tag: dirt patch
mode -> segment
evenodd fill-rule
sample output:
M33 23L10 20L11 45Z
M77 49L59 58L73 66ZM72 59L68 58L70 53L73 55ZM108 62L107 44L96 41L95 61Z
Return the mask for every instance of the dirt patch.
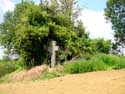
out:
M104 71L81 74L73 75L68 75L63 77L57 78L50 80L34 82L28 82L30 81L24 82L13 83L7 84L1 84L0 87L0 94L125 94L125 70L119 70L115 71Z
M33 68L29 70L25 70L13 75L11 78L12 81L20 81L27 80L31 80L35 77L39 76L40 75L49 68L45 65L41 65L43 66L38 66Z

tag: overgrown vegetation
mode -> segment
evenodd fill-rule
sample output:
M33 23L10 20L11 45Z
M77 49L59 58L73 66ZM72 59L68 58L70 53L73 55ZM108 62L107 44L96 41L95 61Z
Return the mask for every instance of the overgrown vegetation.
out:
M56 41L58 46L59 46L59 50L57 53L57 62L62 63L67 60L71 60L76 57L82 57L80 56L87 54L85 53L94 54L97 52L109 53L110 42L102 39L92 40L89 38L89 34L85 31L85 28L81 20L77 20L77 16L78 17L80 12L80 8L77 5L77 1L75 0L57 0L59 1L54 0L46 1L48 2L41 1L39 5L37 5L31 0L25 0L20 3L16 5L14 11L8 12L5 13L4 20L0 25L0 43L3 47L7 49L8 56L10 54L18 54L24 64L23 65L29 68L33 67L34 66L44 64L42 63L50 64L50 59L51 51L50 53L51 47L51 43L54 39Z
M77 62L77 60L73 62L69 63L66 63L64 66L64 68L65 72L72 73L80 73L89 72L103 70L116 69L120 69L125 68L125 59L124 57L120 57L112 55L101 54L97 54L99 55L96 55L88 60L78 60Z
M0 62L0 77L4 76L5 75L15 71L16 70L17 70L16 62L12 61L2 60Z
M14 11L9 11L5 13L3 22L0 25L0 43L6 50L6 58L9 59L8 57L12 55L17 55L19 59L15 60L0 60L0 78L16 70L24 69L28 69L38 65L45 64L50 65L51 49L51 43L53 40L56 41L58 46L59 46L59 50L56 54L56 61L64 67L64 70L60 72L58 70L53 72L46 71L38 77L40 79L49 79L61 76L66 73L81 73L95 71L115 69L120 69L125 68L125 57L121 57L109 54L112 48L116 50L118 45L124 47L124 24L125 20L123 16L124 12L124 2L121 0L120 1L116 0L108 0L107 7L105 11L107 17L113 24L113 28L115 32L116 43L112 44L110 40L98 39L90 39L88 34L85 29L81 20L77 20L81 9L77 5L77 0L41 0L40 4L36 5L32 0L22 0L21 3L16 4ZM71 62L63 63L67 61Z
M50 53L51 55L50 49L51 43L54 39L56 41L58 46L60 48L58 53L57 54L57 58L58 62L62 62L66 60L69 60L76 56L80 56L82 54L86 52L92 52L92 50L90 46L88 35L85 31L85 29L81 21L77 20L75 20L77 17L79 13L79 9L76 7L77 5L75 0L58 0L58 3L54 0L52 0L46 3L41 1L40 5L37 5L33 2L29 0L27 2L26 0L21 3L17 4L14 11L10 12L7 12L4 17L5 20L0 25L0 44L5 47L8 51L9 55L11 53L18 54L23 60L25 66L27 67L31 67L45 63L50 63Z
M47 69L45 69L45 71L42 71L42 73L39 75L38 76L35 76L33 77L31 75L32 79L31 79L32 81L37 81L37 80L45 80L45 79L51 79L56 77L60 77L66 75L66 74L86 73L86 72L93 72L94 71L112 70L112 69L124 69L125 68L125 57L119 57L119 56L115 56L115 55L108 55L108 54L96 54L95 56L91 56L89 58L85 59L85 58L81 58L76 60L78 60L70 61L70 62L65 62L64 65L60 65L55 67L55 68L49 68L49 67ZM7 67L5 66L4 67L2 66L2 69L0 69L0 73L3 73L3 74L1 74L1 78L0 78L0 81L2 84L3 82L11 82L12 79L11 78L13 77L14 74L18 73L19 71L13 72L13 71L15 71L16 69L14 66L18 66L18 70L20 68L19 65L17 63L13 63L16 64L16 65L10 67L9 65L9 67L10 69L9 70L12 70L8 72L8 71L6 72L5 69L7 69ZM5 65L10 64L10 62L9 63L5 63ZM11 73L10 75L6 75L6 74ZM14 67L14 70L13 70L13 67ZM12 71L13 73L11 73ZM4 76L5 74L6 76ZM2 70L3 69L3 71ZM12 68L11 67L12 67ZM25 80L25 79L24 80Z

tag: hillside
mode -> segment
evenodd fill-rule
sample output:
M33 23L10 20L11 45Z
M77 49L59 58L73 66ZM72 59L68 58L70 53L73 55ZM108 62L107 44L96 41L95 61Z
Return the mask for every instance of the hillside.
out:
M125 94L125 70L114 70L110 71L106 71L94 72L82 74L67 75L67 76L57 78L50 80L41 81L31 82L28 81L24 82L20 82L5 84L0 84L0 94Z

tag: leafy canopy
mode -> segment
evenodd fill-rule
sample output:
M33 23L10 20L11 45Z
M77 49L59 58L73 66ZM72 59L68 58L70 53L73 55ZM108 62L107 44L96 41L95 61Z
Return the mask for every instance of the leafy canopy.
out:
M77 3L76 2L75 0L58 0L58 2L55 1L57 0L51 0L51 2L41 2L39 5L35 5L32 1L24 1L16 5L15 9L14 11L5 13L4 20L0 25L0 44L6 48L8 49L8 53L14 53L18 54L22 59L23 57L24 64L28 67L32 67L32 66L41 64L45 62L45 63L49 63L50 57L50 52L49 52L52 39L53 40L55 40L59 46L59 50L57 54L57 59L59 63L68 59L69 60L76 56L80 56L81 53L92 52L89 42L88 35L85 31L85 29L81 21L76 21L75 16L76 18L80 10L72 10L76 7L73 6ZM57 6L57 3L59 3L59 6ZM69 3L72 6L68 6Z
M56 41L58 46L59 46L59 50L56 55L57 55L57 60L60 64L66 60L72 60L72 59L77 57L84 56L89 53L95 53L96 51L106 53L108 53L109 48L109 44L107 41L101 40L97 40L94 41L90 39L89 40L88 33L85 32L85 28L83 25L82 21L78 20L77 20L80 10L75 0L52 0L48 2L48 0L43 1L41 0L40 4L38 5L37 5L33 2L29 0L22 0L22 2L16 5L14 11L5 13L4 20L0 25L0 43L3 47L7 49L8 53L18 54L20 58L23 62L26 67L31 67L37 65L39 65L45 63L49 64L50 62L50 58L51 54L50 49L51 51L51 43L54 39Z
M112 24L113 28L115 32L115 38L118 45L122 45L122 47L125 43L125 0L108 0L107 3L107 8L105 9L105 13L107 20L109 20Z

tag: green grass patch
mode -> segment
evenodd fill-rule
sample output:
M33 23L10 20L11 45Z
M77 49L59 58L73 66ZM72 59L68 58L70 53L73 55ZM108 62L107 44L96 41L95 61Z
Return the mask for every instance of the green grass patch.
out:
M99 55L95 56L97 57L93 57L103 61L108 67L108 68L115 69L120 69L125 68L125 57L116 56L114 55L101 54Z
M90 60L82 62L83 61L79 62L68 63L64 65L64 70L65 72L73 74L74 73L79 73L90 72L100 70L106 70L107 68L107 67L102 61L96 60L92 59L94 60Z
M63 76L66 75L62 72L51 72L45 71L45 72L41 74L41 75L34 78L31 80L34 81L45 80L49 80L54 78Z
M15 71L16 69L17 71L16 62L14 61L0 61L0 77L4 76L5 75Z

